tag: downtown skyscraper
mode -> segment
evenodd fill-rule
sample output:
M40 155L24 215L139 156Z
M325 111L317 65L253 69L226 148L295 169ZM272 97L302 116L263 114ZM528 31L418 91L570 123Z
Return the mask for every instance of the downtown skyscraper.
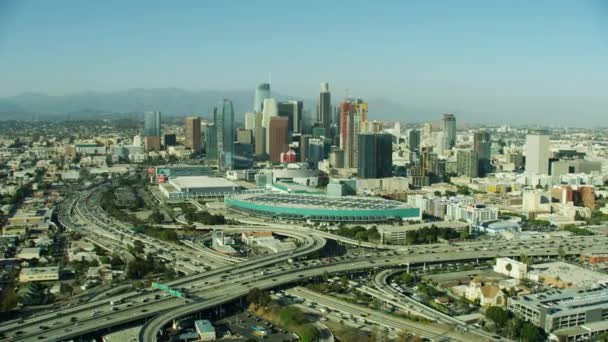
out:
M550 146L548 134L545 131L529 132L526 137L525 154L525 172L531 174L549 174L549 146Z
M149 136L156 136L161 137L161 112L155 112L148 112L144 113L144 126L143 135L144 137Z
M234 116L234 112L233 103L227 99L223 99L215 110L214 113L214 123L216 131L217 141L217 148L218 164L221 169L232 169L234 165L233 163L234 159L234 143L235 139Z
M317 110L317 122L321 124L325 129L328 135L331 128L332 116L331 95L329 90L329 86L327 82L321 83L321 88Z
M358 149L357 136L361 130L361 123L367 121L368 108L367 103L360 99L347 99L340 105L340 140L339 138L340 147L344 152L344 168L357 168L358 158Z
M357 135L358 145L358 162L357 169L359 178L384 178L392 176L392 135L387 133L361 133Z
M191 149L192 153L196 154L200 152L201 148L201 118L197 116L185 117L185 125L184 129L185 141L185 146Z
M263 103L265 99L269 99L271 96L270 84L268 83L260 83L256 88L254 100L254 105L253 107L254 113L261 112L263 111Z
M446 113L443 116L443 132L442 145L443 151L447 151L452 149L456 144L456 119L454 114Z

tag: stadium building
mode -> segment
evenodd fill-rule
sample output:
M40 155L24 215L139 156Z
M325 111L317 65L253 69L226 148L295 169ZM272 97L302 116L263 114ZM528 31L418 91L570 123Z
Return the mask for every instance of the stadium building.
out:
M224 197L224 203L233 210L257 216L283 219L327 222L364 223L395 221L421 221L420 209L411 207L405 203L378 198L350 196L338 197L328 197L320 195L279 193L265 193L261 194L242 194Z

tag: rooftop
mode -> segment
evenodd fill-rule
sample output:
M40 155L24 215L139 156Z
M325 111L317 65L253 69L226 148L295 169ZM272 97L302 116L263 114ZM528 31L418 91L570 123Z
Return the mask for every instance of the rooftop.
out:
M259 204L263 204L277 207L282 206L286 206L294 208L300 208L313 209L320 208L334 210L375 210L394 209L411 208L406 204L401 202L371 197L348 196L340 197L327 197L322 195L286 194L280 193L266 193L262 194L249 194L237 196L239 200Z
M579 266L562 262L550 262L552 263L538 264L533 266L529 273L532 274L537 274L546 279L559 277L559 281L567 284L571 283L573 287L591 287L596 286L601 283L608 282L608 275L590 270Z
M59 271L59 267L57 266L51 266L47 267L34 267L24 268L21 270L21 274L24 275L32 275L48 273L58 273Z
M608 286L604 285L598 287L582 289L553 290L546 292L524 295L511 298L510 300L530 307L543 308L547 309L549 315L558 314L565 311L572 312L585 312L597 307L605 307L608 300Z
M181 176L168 181L176 187L181 189L196 188L217 188L234 187L238 187L238 185L232 182L220 177L198 176Z
M215 329L209 320L196 320L195 323L195 327L198 332L215 332Z

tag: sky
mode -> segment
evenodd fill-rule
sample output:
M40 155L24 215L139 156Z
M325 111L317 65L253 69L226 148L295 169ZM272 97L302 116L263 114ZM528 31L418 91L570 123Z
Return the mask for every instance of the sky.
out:
M30 92L59 95L90 91L116 91L129 89L174 87L192 90L212 89L217 90L253 89L257 83L271 79L273 89L283 94L313 98L318 94L320 81L328 81L335 97L351 96L388 99L414 110L452 111L476 119L503 116L531 117L540 122L576 117L606 125L608 102L608 6L602 0L500 1L263 1L134 1L28 1L0 0L0 98Z

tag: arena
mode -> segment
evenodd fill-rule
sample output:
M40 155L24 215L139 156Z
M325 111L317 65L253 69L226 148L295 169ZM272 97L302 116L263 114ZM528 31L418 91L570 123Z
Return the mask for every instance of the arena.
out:
M261 194L244 194L225 197L224 202L230 209L256 216L293 220L302 220L320 222L328 222L365 223L395 221L421 221L421 215L420 210L409 206L405 203L379 198L351 196L339 197L329 197L322 195L288 194L280 193L265 193Z

